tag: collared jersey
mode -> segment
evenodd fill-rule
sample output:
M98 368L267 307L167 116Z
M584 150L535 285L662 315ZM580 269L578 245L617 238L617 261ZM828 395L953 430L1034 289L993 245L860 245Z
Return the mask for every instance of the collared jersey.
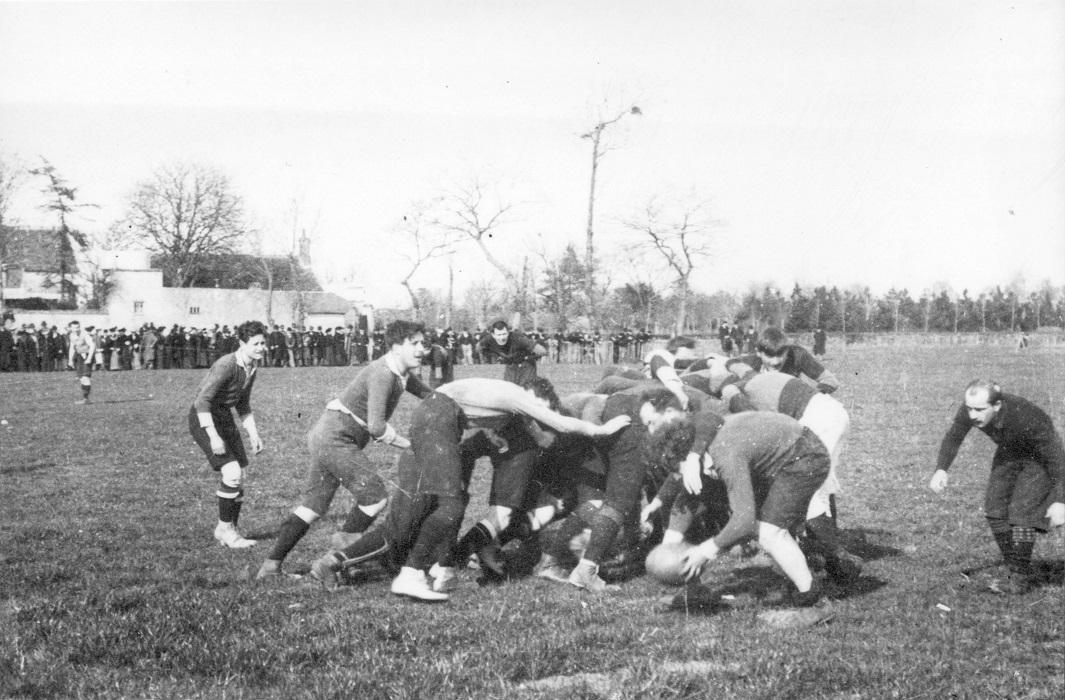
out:
M390 367L389 356L385 355L371 362L359 372L355 377L340 393L337 398L355 417L364 422L372 438L379 438L385 434L388 420L394 411L404 391L408 391L419 398L427 398L433 392L417 377L410 374L403 376Z
M1048 414L1035 404L1019 396L1003 393L1001 397L1001 407L995 418L988 426L979 428L997 445L996 459L1018 459L1035 461L1046 468L1053 482L1052 492L1054 502L1065 502L1065 448ZM967 407L962 403L941 443L937 461L937 469L946 471L953 461L963 440L973 426L969 418Z

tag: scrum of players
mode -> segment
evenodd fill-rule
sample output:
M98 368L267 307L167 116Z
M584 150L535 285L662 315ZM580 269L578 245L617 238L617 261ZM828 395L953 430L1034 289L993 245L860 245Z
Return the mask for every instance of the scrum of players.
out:
M396 320L386 330L387 353L365 367L327 405L308 438L310 457L303 497L282 523L274 546L253 577L260 582L291 580L282 563L301 538L326 512L339 486L352 493L351 513L304 578L329 589L358 584L373 567L389 570L393 594L427 602L447 601L473 568L481 585L534 576L595 594L609 592L645 570L664 583L697 583L715 558L750 552L754 542L784 576L780 597L788 606L809 607L858 583L864 562L846 548L837 528L836 497L840 490L840 456L850 423L846 408L832 396L840 382L821 362L774 327L764 331L754 353L737 357L697 354L695 340L678 336L631 366L613 366L590 390L561 397L535 371L537 344L504 327L496 341L507 349L502 361L522 366L519 382L477 377L427 387L416 374L428 350L421 324ZM1031 582L1031 544L1037 534L1065 522L1065 451L1048 417L1039 439L1044 459L1031 459L1030 435L1008 435L1009 417L1020 407L1029 422L1046 413L986 382L974 382L965 392L966 403L944 441L931 489L946 487L946 470L969 427L978 427L999 444L994 463L1012 465L1011 455L1026 454L1016 496L996 481L1002 512L987 513L1010 574L1000 592L1025 593ZM492 468L487 511L467 532L459 532L467 510L471 478L480 457L487 457ZM372 440L402 450L392 490L364 451ZM404 391L419 397L405 437L388 422ZM234 530L218 540L231 548L255 544ZM230 468L219 497L239 491ZM1018 499L1028 504L1022 521L1012 522ZM215 451L211 465L225 462Z

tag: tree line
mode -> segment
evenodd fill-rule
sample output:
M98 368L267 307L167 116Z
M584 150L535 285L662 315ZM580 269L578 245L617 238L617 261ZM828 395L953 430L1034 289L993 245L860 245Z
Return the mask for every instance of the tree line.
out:
M759 327L774 325L794 333L822 328L829 332L979 332L1030 331L1043 326L1065 327L1065 289L1043 281L1034 292L1020 279L989 289L957 293L943 282L916 294L901 288L878 295L863 287L794 286L788 293L767 282L753 285L744 293L697 291L692 283L713 258L714 237L722 222L712 216L709 204L692 193L668 198L653 196L618 223L622 233L607 258L582 256L572 242L558 253L518 240L507 229L520 207L499 197L494 189L476 178L427 199L414 202L390 231L399 264L395 267L396 281L406 289L411 304L406 313L437 327L474 328L500 317L517 318L525 328L602 330L647 329L660 333L707 333L722 320ZM10 228L5 220L14 192L32 178L41 192L40 209L56 217L60 262L70 259L73 250L139 248L149 250L167 285L319 289L314 277L301 266L294 250L288 256L267 256L264 231L250 223L244 201L222 170L202 164L178 162L162 165L132 187L124 202L124 214L101 235L88 236L73 225L71 219L79 210L95 205L78 200L77 191L46 158L31 169L0 153L0 266L7 260ZM493 274L483 279L464 279L464 298L456 298L453 269L446 291L417 285L426 264L466 248L476 250ZM83 274L81 299L86 306L101 306L109 288L108 271L97 265ZM295 241L305 223L293 204L288 235ZM76 290L64 262L58 283L72 301Z

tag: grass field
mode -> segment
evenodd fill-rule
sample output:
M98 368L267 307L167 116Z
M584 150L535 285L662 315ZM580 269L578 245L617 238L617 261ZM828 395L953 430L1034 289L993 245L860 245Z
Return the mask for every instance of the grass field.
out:
M1060 430L1065 423L1065 354L974 348L964 350L848 349L827 359L845 386L837 395L851 413L839 523L869 561L857 588L833 602L834 620L812 628L781 631L758 623L759 602L711 613L663 609L660 599L673 591L642 577L624 584L621 593L598 597L536 579L480 589L471 572L448 604L429 606L390 597L386 576L331 593L297 582L257 587L243 579L268 551L269 542L241 552L223 550L212 540L215 478L186 432L186 413L202 372L97 373L92 406L74 406L78 391L72 374L0 375L0 502L0 697L288 698L594 698L1061 698L1065 692L1065 590L1062 583L1063 533L1039 539L1035 556L1045 573L1044 584L1020 598L988 592L988 579L1001 571L980 508L993 445L974 430L956 459L949 490L938 497L926 488L940 440L968 379L987 375L1048 409ZM304 436L329 397L353 375L350 368L264 370L252 400L267 448L250 467L242 526L251 534L270 534L298 498L305 462ZM293 552L288 567L304 567L323 550L350 503L345 494ZM546 365L540 369L563 393L590 388L601 370L586 366ZM385 469L393 468L396 452L376 446L369 450ZM742 574L735 559L714 564L721 578ZM405 428L414 400L407 397L392 422ZM483 514L483 498L474 497L469 516ZM499 367L477 367L478 372L498 377ZM484 493L483 468L474 491Z

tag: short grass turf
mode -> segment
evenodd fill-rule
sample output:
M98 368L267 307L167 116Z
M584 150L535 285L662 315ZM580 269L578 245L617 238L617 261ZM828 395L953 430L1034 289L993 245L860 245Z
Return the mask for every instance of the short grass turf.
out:
M1006 597L989 592L987 582L1002 574L980 509L993 446L974 430L955 462L950 489L938 497L926 489L940 440L970 378L991 377L1046 408L1062 429L1065 354L982 348L848 348L837 349L826 361L845 383L837 396L849 409L853 424L846 449L839 520L848 539L868 560L859 584L832 602L833 620L808 629L782 630L766 627L757 617L769 604L742 594L776 576L762 563L729 558L715 564L714 575L736 583L738 605L710 611L662 603L676 592L642 576L623 584L621 593L599 597L533 578L482 589L468 572L450 603L430 607L389 596L387 575L373 575L331 594L296 580L257 586L244 579L269 550L269 540L248 551L228 551L213 543L215 477L186 431L186 413L203 371L96 373L91 406L74 406L79 391L73 374L0 375L0 522L0 697L39 698L502 698L506 697L627 698L1051 698L1065 697L1065 593L1062 582L1063 534L1040 538L1035 551L1043 582L1027 596ZM252 400L267 448L249 467L243 528L268 538L298 499L306 462L305 435L328 399L353 376L354 368L264 369ZM322 553L351 502L345 493L293 552L286 567L297 572ZM546 364L540 369L564 393L591 388L602 367ZM483 515L486 468L479 466L468 521ZM368 451L387 474L394 470L397 452L377 445ZM457 375L501 376L499 366L459 367ZM392 422L404 429L416 400L407 397Z

